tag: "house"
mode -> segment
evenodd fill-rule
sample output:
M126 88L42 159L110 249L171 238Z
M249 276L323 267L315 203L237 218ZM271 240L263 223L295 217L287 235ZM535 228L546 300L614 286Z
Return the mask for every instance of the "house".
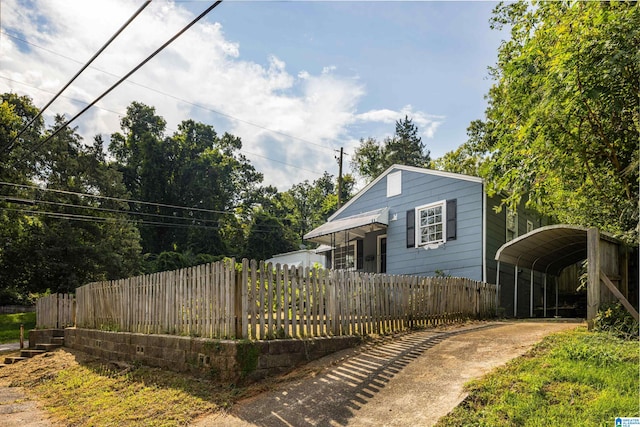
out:
M453 173L394 164L365 187L330 217L328 221L305 235L303 239L332 246L329 267L376 273L414 275L467 277L474 280L496 283L496 252L506 242L549 223L539 215L522 207L514 211L504 208L499 211L500 198L487 196L485 184L481 178ZM505 287L500 293L500 304L507 314L513 311L513 288ZM515 276L513 267L501 266L500 281L506 283ZM517 298L529 298L529 294L522 292ZM522 316L528 315L527 307L523 307ZM537 286L542 286L542 278L537 278Z
M327 262L327 257L325 253L330 252L331 248L325 245L322 245L315 249L303 249L295 251L273 255L271 258L266 260L265 263L272 263L273 265L278 264L299 267L313 267L315 264L325 268L328 267Z

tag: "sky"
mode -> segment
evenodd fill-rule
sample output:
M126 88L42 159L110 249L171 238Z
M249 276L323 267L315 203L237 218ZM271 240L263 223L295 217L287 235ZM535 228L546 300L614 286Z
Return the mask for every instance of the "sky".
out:
M72 124L88 144L100 133L107 142L111 133L120 131L120 120L133 100L152 106L167 122L167 135L174 133L181 120L192 119L214 126L218 134L228 132L242 138L242 152L264 176L264 185L275 185L281 192L305 180L314 181L326 171L338 175L337 149L345 148L344 169L349 173L351 157L361 138L373 137L380 141L394 133L396 120L409 116L418 127L422 140L434 159L466 142L466 129L472 120L483 118L486 102L484 98L492 83L487 68L495 64L498 46L509 35L489 28L489 20L496 2L418 1L250 1L226 0ZM133 14L144 2L140 0L2 0L0 7L0 91L30 96L37 107L42 107ZM48 124L56 113L70 118L148 56L213 2L154 0L93 63L44 113Z

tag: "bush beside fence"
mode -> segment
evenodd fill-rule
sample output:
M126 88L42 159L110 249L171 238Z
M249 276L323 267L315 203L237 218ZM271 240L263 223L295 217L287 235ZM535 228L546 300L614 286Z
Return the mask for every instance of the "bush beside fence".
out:
M463 278L443 278L388 275L281 266L243 260L239 269L233 259L179 270L113 281L91 283L77 289L77 327L145 333L186 335L213 338L237 338L260 339L335 336L392 332L414 327L453 321L471 317L489 317L495 313L496 286Z

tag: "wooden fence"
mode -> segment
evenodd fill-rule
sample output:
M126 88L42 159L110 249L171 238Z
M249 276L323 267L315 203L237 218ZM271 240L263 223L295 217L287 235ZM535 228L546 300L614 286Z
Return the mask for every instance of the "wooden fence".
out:
M496 286L461 278L442 278L386 275L281 266L243 260L240 267L233 259L184 269L113 281L92 283L77 289L77 327L148 333L160 333L220 338L270 339L274 338L328 336L393 332L412 327L449 322L471 317L489 317L495 313Z
M75 315L76 313L74 297L72 294L60 294L56 293L40 298L36 302L36 328L63 328L69 326L75 325Z

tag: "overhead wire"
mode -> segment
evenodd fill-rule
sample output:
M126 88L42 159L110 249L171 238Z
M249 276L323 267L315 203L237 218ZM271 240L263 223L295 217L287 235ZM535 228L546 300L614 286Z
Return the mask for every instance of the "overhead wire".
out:
M325 172L316 171L293 164L285 162L281 160L275 159L262 155L242 149L238 152L258 157L274 162L282 164L297 169L313 173L319 175L323 175ZM19 84L24 85L43 92L49 93L53 93L53 92L34 86L24 82L18 81L2 75L0 75L0 78ZM95 108L120 116L124 116L127 114L112 110L96 105ZM86 101L81 100L67 96L61 95L62 98L65 98L78 103L87 104ZM166 128L170 131L177 132L177 129ZM292 136L291 136L291 138L297 138Z
M135 20L140 13L151 3L151 0L146 0L138 9L111 37L81 68L55 95L45 106L41 108L37 114L30 120L0 153L4 152L11 149L16 141L44 112L79 76L121 33L129 24Z
M78 196L127 203L148 205L150 206L185 210L191 212L198 212L218 214L228 214L235 215L234 211L222 211L207 209L182 206L151 202L97 195L89 193L84 193L46 188L35 186L5 182L0 181L0 185L46 192L51 192L61 194ZM129 214L147 216L167 218L178 220L185 220L209 222L214 222L217 220L210 220L191 217L190 218L140 212L136 211L128 211L82 205L71 204L56 202L44 201L40 199L20 199L13 195L0 195L0 198L7 198L29 202L40 203L71 207L82 209L105 211L115 213ZM256 228L257 230L266 231L265 226ZM168 223L158 223L162 225ZM267 228L275 228L270 226ZM6 200L11 203L11 200Z
M293 139L315 146L319 147L325 150L336 150L334 148L324 145L296 136L280 131L269 128L238 117L198 104L160 90L130 80L125 83L131 84L176 100L183 103L221 116L226 117L238 122L244 123L257 128L289 138ZM57 52L43 47L1 30L0 33L19 41L29 45L74 62L80 63L80 61ZM89 67L92 69L113 77L118 77L117 75L108 71L95 67ZM319 152L319 150L314 150Z
M197 221L211 223L217 223L219 220L179 216L175 216L124 210L107 208L97 206L81 205L70 203L56 202L38 199L24 199L12 196L4 195L0 195L0 200L2 200L10 203L25 204L41 204L64 207L69 207L81 209L101 211L102 212L117 213L130 215L147 216L159 218L188 221Z
M45 191L69 195L73 195L122 202L147 205L161 207L194 211L219 214L235 214L235 212L229 211L223 211L208 209L182 206L159 203L114 197L97 195L89 193L72 192L72 191L54 189L28 185L0 181L0 185L22 188L32 189L40 191Z
M0 207L0 209L7 211L11 211L25 214L42 215L61 219L100 223L109 222L118 222L137 225L148 226L162 226L172 228L190 228L213 229L219 230L222 227L216 226L210 226L194 224L188 224L170 223L140 220L134 220L122 218L92 216L88 215L70 214L45 211L22 209L17 209L4 207ZM256 230L262 232L266 230Z
M222 0L217 0L197 17L193 20L150 55L111 86L93 101L89 104L73 117L63 124L58 127L55 131L32 149L31 152L36 151L49 141L84 113L137 71L152 59L185 32L194 25L222 2Z

